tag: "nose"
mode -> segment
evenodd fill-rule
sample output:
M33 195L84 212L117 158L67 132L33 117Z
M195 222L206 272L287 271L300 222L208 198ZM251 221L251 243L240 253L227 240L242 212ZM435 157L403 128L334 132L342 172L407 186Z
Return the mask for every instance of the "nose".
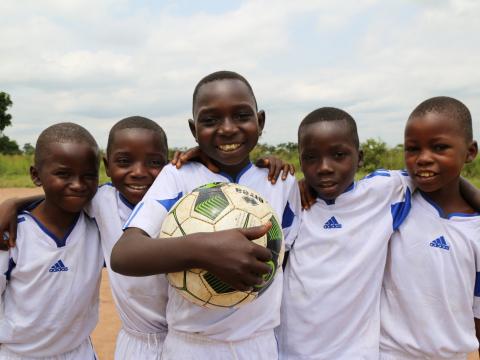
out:
M141 177L145 176L146 172L145 167L143 162L139 161L134 163L132 168L131 175L135 177Z
M419 165L426 165L432 163L433 161L431 152L428 150L423 150L419 152L416 162Z
M227 135L231 134L235 132L237 128L234 120L230 117L225 117L225 118L222 122L219 128L219 133Z
M79 192L83 192L87 187L86 183L85 183L81 177L77 176L73 178L70 184L71 189L74 191Z
M333 172L330 162L327 158L321 158L323 159L319 159L317 167L317 174L328 174Z

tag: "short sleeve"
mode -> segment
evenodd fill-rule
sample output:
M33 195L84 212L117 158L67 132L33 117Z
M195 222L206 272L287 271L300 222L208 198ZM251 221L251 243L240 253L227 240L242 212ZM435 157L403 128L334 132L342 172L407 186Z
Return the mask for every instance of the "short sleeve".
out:
M178 171L169 164L160 173L142 200L134 209L124 225L123 229L134 227L143 230L152 238L157 237L160 232L162 224L168 212L173 206L183 195L181 187L181 182L178 175Z
M290 250L297 237L299 230L300 225L300 221L301 203L299 190L297 182L293 181L288 193L287 201L282 215L282 227L284 234L285 243L285 247L286 251Z

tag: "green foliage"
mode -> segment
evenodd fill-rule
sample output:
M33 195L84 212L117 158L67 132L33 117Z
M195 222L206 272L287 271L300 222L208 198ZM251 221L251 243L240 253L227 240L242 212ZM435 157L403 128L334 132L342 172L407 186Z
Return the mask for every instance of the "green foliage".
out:
M10 140L8 136L4 135L0 136L0 154L13 155L18 154L22 153L21 152L18 145L15 140Z
M34 146L33 146L29 143L25 143L23 147L23 153L27 155L31 155L34 154L35 150Z
M11 125L11 115L7 113L7 109L13 104L10 98L9 94L8 94L4 92L0 92L0 136L6 127Z

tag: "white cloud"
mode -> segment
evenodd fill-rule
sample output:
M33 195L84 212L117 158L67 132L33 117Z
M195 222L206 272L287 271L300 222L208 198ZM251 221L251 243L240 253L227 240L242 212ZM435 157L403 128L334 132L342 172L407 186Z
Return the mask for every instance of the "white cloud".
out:
M428 97L443 94L458 97L470 107L474 115L480 112L478 96L480 50L475 37L480 31L479 2L466 0L434 2L402 1L382 2L378 0L346 1L340 4L328 1L244 1L220 13L207 9L186 14L172 10L175 3L167 2L163 6L131 1L6 1L0 3L2 44L1 48L0 91L9 91L14 102L12 110L14 125L5 132L20 143L34 142L39 130L57 121L76 121L88 127L105 147L107 130L119 119L134 114L152 117L165 127L172 146L193 145L186 123L190 111L192 90L196 82L207 73L221 69L235 70L245 75L253 85L261 106L267 110L267 130L262 140L273 144L295 140L296 127L303 116L318 106L339 106L351 112L358 121L361 137L380 137L392 144L401 142L404 119L416 104Z

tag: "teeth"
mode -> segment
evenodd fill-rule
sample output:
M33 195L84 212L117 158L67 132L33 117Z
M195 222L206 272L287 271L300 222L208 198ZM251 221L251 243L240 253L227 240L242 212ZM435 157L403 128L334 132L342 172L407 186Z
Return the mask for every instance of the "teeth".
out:
M145 185L128 185L128 187L134 190L145 190L149 187Z
M427 171L421 171L416 173L420 177L424 177L426 178L431 177L435 175L433 172Z
M241 144L225 144L223 145L219 145L218 148L223 151L233 151L240 147Z

